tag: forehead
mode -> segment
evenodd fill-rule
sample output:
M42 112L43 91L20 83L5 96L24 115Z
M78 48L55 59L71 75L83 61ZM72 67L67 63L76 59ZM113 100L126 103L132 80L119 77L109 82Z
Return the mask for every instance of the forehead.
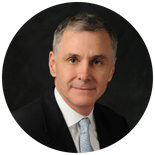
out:
M111 45L111 41L109 35L106 31L80 31L66 30L63 35L62 38L59 49L59 52L62 54L70 53L81 54L87 54L91 55L98 54L110 54L111 56L111 49L112 51Z

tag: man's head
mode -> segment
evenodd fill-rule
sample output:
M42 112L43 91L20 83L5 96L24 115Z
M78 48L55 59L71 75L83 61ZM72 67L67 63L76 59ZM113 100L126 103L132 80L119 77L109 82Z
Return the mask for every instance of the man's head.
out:
M115 69L115 58L117 46L117 41L116 36L108 24L101 19L95 16L84 13L73 17L67 18L63 23L59 25L54 35L53 48L53 52L50 52L49 59L50 74L55 78L55 85L58 91L63 98L70 107L76 111L84 115L88 115L94 106L97 99L104 93L108 83L111 79Z

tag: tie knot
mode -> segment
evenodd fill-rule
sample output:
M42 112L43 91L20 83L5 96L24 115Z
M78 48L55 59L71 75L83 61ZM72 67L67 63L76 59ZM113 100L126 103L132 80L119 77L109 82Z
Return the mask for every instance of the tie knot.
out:
M80 132L83 133L87 133L88 132L89 134L89 126L90 122L89 118L84 118L80 120L78 124L80 129Z

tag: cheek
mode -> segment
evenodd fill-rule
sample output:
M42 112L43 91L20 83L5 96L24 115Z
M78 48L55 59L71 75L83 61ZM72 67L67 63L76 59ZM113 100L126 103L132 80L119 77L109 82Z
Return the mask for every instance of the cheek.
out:
M73 74L75 74L75 70L68 69L66 66L63 66L59 65L58 67L57 65L56 71L56 75L57 81L62 82L60 83L64 86L65 85L69 85L70 82L74 79L75 75Z
M96 83L97 83L98 90L100 93L104 93L105 90L107 86L109 74L106 72L102 72L101 74L101 71L99 75L99 73L97 74L95 74Z
M107 84L107 78L105 77L100 77L98 80L98 85L99 87L102 91L106 88Z
M95 78L97 82L98 80L98 83L102 83L106 82L109 76L109 70L105 67L101 68L97 68L97 69L93 71L94 78Z

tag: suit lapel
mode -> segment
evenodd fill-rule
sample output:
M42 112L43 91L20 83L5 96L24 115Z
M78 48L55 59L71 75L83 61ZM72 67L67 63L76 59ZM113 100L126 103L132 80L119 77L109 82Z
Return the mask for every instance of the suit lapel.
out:
M98 135L98 139L100 144L100 149L104 148L110 145L111 141L110 138L111 140L110 136L111 138L110 134L111 126L106 118L103 113L97 105L98 104L95 104L94 113L94 114L96 125Z
M51 137L51 143L49 144L49 148L50 147L57 150L68 152L77 152L72 138L68 128L66 124L62 114L57 104L54 96L53 89L51 89L46 95L43 99L42 101L43 113L43 118L45 130Z

